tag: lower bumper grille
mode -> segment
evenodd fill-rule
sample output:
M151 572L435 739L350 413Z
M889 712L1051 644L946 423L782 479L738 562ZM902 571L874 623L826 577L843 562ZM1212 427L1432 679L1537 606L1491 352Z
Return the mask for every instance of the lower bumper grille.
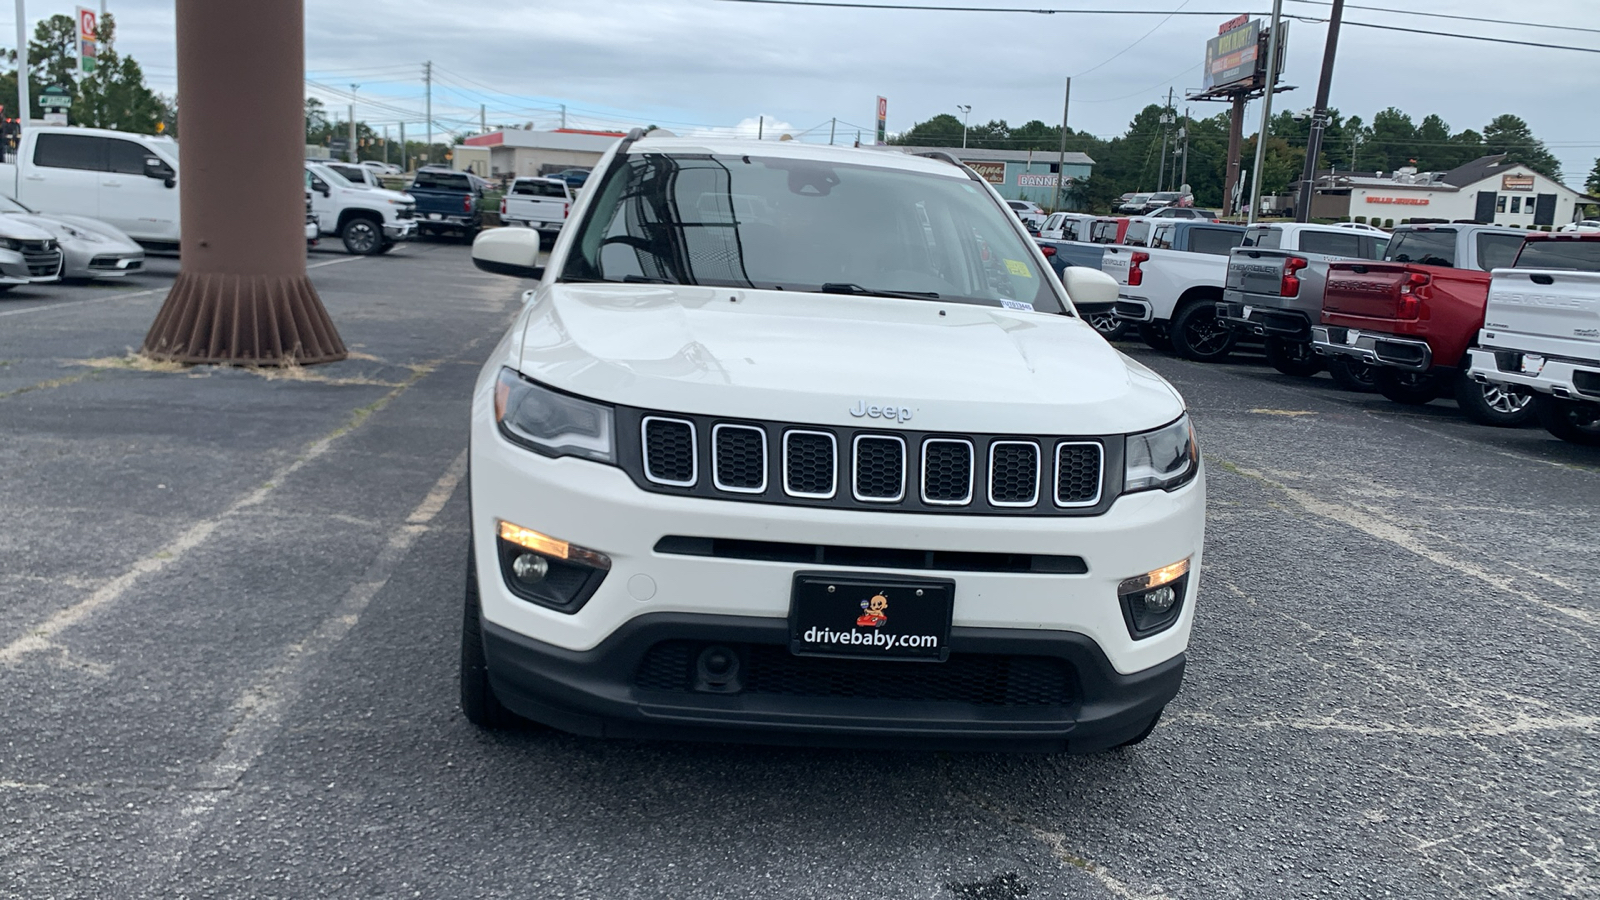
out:
M971 654L953 654L942 664L803 657L791 654L786 647L759 644L739 646L741 694L841 699L944 702L989 708L1057 708L1071 705L1075 696L1073 671L1065 661L1049 657ZM634 685L641 690L693 693L698 655L710 644L677 640L654 644L635 670Z
M58 274L61 266L62 256L60 250L24 250L22 254L26 263L30 277L44 277Z

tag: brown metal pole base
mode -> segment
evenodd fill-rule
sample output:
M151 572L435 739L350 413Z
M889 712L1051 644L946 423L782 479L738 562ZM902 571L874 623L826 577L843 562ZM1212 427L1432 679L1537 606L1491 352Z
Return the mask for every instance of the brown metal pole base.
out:
M184 363L259 366L275 366L322 363L345 359L347 352L308 275L244 275L180 272L144 342L143 353L151 358Z

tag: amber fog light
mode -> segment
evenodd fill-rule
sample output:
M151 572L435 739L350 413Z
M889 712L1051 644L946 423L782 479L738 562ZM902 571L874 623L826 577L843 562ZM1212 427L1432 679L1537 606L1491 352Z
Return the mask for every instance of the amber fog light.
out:
M496 539L499 562L505 584L514 595L523 600L565 613L576 613L597 590L611 568L611 560L605 555L509 522L498 521Z
M1136 639L1148 637L1170 628L1180 616L1191 563L1187 559L1142 575L1123 580L1118 587L1119 598L1130 635Z

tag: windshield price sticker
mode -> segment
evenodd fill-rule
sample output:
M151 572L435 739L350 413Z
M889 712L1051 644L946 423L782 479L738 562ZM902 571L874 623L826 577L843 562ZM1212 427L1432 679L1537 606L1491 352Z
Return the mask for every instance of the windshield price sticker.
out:
M1033 277L1030 269L1024 262L1006 258L1005 263L1010 274L1020 277Z

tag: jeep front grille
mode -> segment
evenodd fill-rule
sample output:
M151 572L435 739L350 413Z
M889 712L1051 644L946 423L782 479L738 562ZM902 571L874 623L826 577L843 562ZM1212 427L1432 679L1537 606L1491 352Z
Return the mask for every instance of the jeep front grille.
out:
M619 463L639 487L654 492L748 502L937 514L1052 516L1092 516L1105 512L1120 492L1125 447L1123 437L960 434L744 420L616 407L618 437L635 436L619 443Z

